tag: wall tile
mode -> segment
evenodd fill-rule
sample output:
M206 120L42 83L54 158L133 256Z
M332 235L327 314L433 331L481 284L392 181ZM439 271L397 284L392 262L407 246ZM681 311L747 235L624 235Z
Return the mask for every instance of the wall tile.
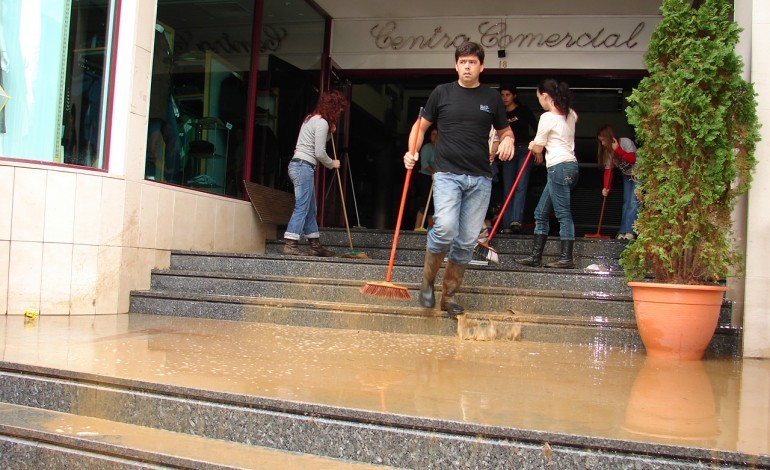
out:
M124 225L122 246L127 246L136 247L139 242L140 220L140 206L142 187L143 183L132 181L126 181L125 186L124 219Z
M101 205L100 207L101 219L99 245L121 246L123 242L124 226L124 212L126 192L126 182L122 180L118 180L110 178L104 178L102 182Z
M47 171L43 170L24 168L15 168L13 207L19 209L12 212L11 240L43 242L45 211Z
M41 274L43 258L43 242L11 241L10 246L10 255L8 275L8 314L21 315L26 308L40 309L41 286Z
M229 201L221 201L217 203L215 232L214 239L214 251L225 252L230 251L234 244L234 218L235 211L233 203Z
M83 314L94 314L97 294L98 274L98 259L99 247L90 245L73 245L72 277L71 292L71 306L70 310L72 315Z
M45 209L44 242L61 243L72 243L74 234L75 208L77 180L77 174L51 171L48 174Z
M132 93L130 105L130 112L137 115L145 117L148 115L149 107L149 86L144 85L150 83L152 68L152 54L147 50L141 47L134 47L134 74L132 82L138 86L141 84L141 92L136 92Z
M10 246L10 241L0 240L0 315L4 315L7 314L7 308L9 281Z
M175 197L175 190L168 187L158 185L159 192L158 196L157 215L157 226L155 247L164 250L170 250L172 246L173 234L173 228Z
M173 230L171 248L177 250L192 250L195 242L195 227L198 222L195 220L196 210L196 202L197 196L181 191L176 191L174 195Z
M43 243L43 255L41 289L41 305L40 310L41 314L60 315L68 315L70 311L70 302L72 267L73 245L60 243Z
M125 270L125 262L131 262L135 250L130 248L107 246L99 247L97 258L97 276L98 282L96 288L96 300L95 313L100 314L105 314L126 313L119 310L119 305L120 291L124 289L121 285L121 278Z
M145 248L156 248L158 226L159 222L158 217L159 210L158 210L160 190L156 184L150 183L141 185L139 233L138 247Z
M14 176L14 168L7 166L0 166L0 240L10 240L13 204Z
M78 174L76 179L75 202L74 210L75 214L74 220L73 241L76 244L98 245L99 241L100 233L100 228L102 224L101 215L102 182L104 178L100 176L82 174Z
M194 224L195 235L192 246L194 250L201 251L214 251L214 240L216 229L216 223L217 199L205 196L198 196L195 209L195 226Z

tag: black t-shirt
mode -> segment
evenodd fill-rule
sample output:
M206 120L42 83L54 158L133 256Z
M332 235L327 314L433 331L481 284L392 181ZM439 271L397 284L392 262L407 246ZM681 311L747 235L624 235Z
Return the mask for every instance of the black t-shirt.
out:
M518 105L513 111L507 112L507 119L514 134L515 144L518 145L528 145L531 139L530 137L529 128L537 130L537 123L532 112L526 106Z
M492 176L489 161L489 135L491 127L500 130L508 126L505 108L498 92L485 86L473 88L464 88L456 82L438 85L430 95L423 111L424 118L437 125L438 133L435 145L436 158L434 167L436 171L476 176Z

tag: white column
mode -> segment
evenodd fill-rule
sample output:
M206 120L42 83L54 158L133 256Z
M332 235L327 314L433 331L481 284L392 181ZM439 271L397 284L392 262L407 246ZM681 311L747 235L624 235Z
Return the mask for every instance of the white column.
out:
M750 10L750 61L746 62L751 74L749 78L753 83L757 94L759 120L762 124L761 132L762 138L758 145L756 154L758 162L751 189L748 196L747 237L744 308L743 317L744 337L743 341L744 357L770 358L770 287L770 262L770 244L767 237L770 232L770 216L767 210L767 202L770 198L770 56L766 53L770 42L770 3L766 0L736 0L736 19L745 18Z

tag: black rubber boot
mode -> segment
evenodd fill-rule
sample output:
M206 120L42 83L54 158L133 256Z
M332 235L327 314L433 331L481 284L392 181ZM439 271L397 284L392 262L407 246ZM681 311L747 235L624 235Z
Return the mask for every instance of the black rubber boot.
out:
M445 253L434 254L426 249L422 282L419 295L419 301L421 306L427 308L433 308L435 305L435 298L434 289L435 279L442 263Z
M454 295L459 289L462 283L466 266L457 264L448 260L443 279L441 303L440 307L442 311L447 311L447 313L454 316L459 315L464 313L464 308L454 300Z
M561 240L561 250L560 257L557 261L550 263L546 264L546 267L553 268L560 268L565 269L574 268L573 254L574 240Z
M336 254L332 251L327 249L321 245L319 238L310 238L309 241L311 250L313 255L321 257L332 257Z
M299 256L308 256L309 254L304 252L300 250L298 244L298 240L284 239L284 244L283 253L284 255Z
M534 267L538 267L542 265L542 256L548 235L540 234L534 234L533 241L532 251L529 257L516 259L514 261L519 264Z

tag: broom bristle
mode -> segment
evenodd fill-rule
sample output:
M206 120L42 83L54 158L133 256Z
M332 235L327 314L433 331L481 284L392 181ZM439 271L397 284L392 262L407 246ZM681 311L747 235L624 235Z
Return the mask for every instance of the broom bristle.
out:
M474 253L481 258L483 258L495 264L499 264L499 257L497 252L486 243L479 242L474 249Z
M369 282L360 288L361 293L377 297L398 299L405 300L409 300L411 297L406 287L398 286L389 282Z
M341 256L344 258L364 259L368 259L369 258L367 254L363 252L359 251L350 251Z

